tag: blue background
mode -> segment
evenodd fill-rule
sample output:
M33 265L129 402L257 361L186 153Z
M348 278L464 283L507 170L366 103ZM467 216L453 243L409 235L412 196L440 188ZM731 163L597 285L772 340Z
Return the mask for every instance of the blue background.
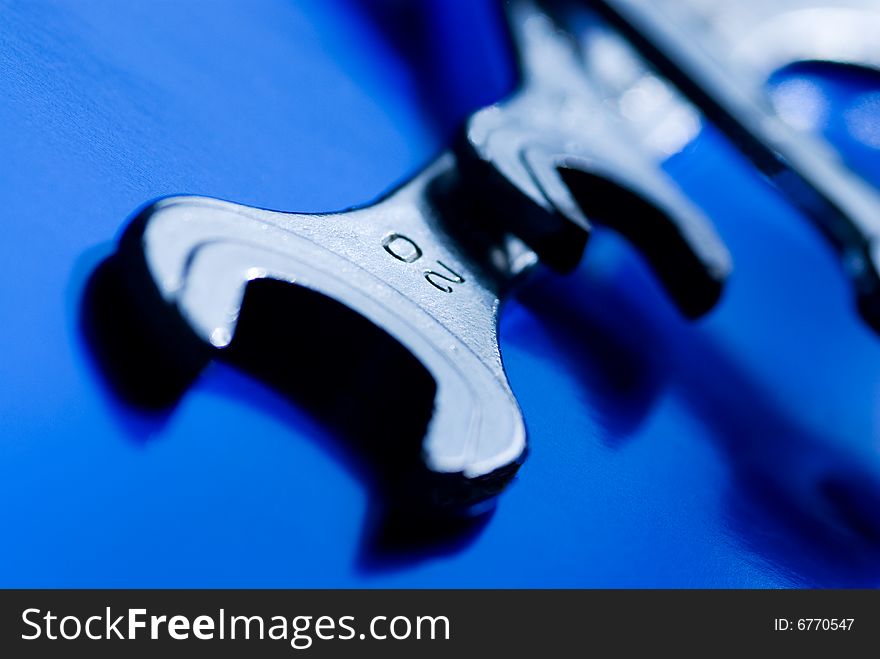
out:
M136 207L160 195L189 192L290 211L324 211L366 202L414 173L436 153L469 110L502 97L514 83L503 39L487 2L438 2L404 21L379 2L117 2L84 0L66 3L0 3L0 291L0 586L634 586L711 587L880 585L880 372L880 341L858 320L841 270L819 236L710 128L665 166L711 216L734 255L736 270L720 307L697 326L681 321L637 257L616 237L598 232L579 271L567 278L542 275L503 311L502 354L530 430L531 456L491 517L470 532L422 549L383 553L370 542L371 497L321 425L292 403L228 365L212 364L174 409L163 413L141 411L121 401L104 379L82 330L83 287ZM812 67L782 73L776 80L821 86L827 112L817 126L844 147L851 164L880 184L880 83L866 74Z

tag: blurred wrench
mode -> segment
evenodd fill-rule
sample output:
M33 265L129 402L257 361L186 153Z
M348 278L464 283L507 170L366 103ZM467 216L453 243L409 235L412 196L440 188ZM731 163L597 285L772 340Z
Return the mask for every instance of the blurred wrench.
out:
M776 115L763 88L770 74L786 65L800 61L827 61L878 68L880 61L880 6L870 0L639 0L590 0L590 4L614 25L671 81L733 140L736 145L790 200L810 217L834 247L853 285L859 311L875 332L880 328L880 193L844 165L833 148L823 140L792 129Z
M682 312L695 318L715 305L731 267L729 255L704 216L659 167L659 160L639 143L598 94L574 38L537 5L524 0L505 3L506 15L521 71L521 85L511 97L471 115L456 148L463 181L475 198L486 200L481 217L518 237L535 250L543 262L563 272L575 267L581 256L593 221L604 223L618 231L639 248Z

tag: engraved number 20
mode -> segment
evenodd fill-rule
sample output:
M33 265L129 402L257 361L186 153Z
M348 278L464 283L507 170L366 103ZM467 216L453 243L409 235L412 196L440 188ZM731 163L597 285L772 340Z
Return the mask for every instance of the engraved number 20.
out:
M422 257L423 253L420 247L411 239L401 234L393 233L383 239L382 244L385 251L396 259L405 263L414 263ZM465 279L442 261L436 260L437 266L444 271L428 269L424 271L424 277L430 284L439 290L448 293L454 292L452 284L459 284L464 283Z

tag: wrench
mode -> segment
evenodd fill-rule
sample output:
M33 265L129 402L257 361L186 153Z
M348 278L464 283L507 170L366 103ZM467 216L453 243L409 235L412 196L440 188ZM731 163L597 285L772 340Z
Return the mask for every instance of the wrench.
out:
M590 0L589 4L621 31L644 56L730 137L740 150L816 225L836 251L854 290L857 306L863 318L877 332L880 328L880 193L844 165L832 146L820 138L792 129L777 116L763 88L769 76L783 66L800 61L824 61L880 68L880 6L869 0L661 0L652 3L636 0Z
M579 261L593 218L610 224L639 246L684 314L693 318L716 302L730 267L729 255L704 218L660 171L655 160L622 133L616 119L605 112L578 57L575 41L534 5L519 2L507 13L523 70L523 83L509 99L475 113L454 145L408 183L370 205L336 213L304 214L270 211L202 197L169 197L146 206L129 224L117 248L124 279L147 332L185 360L195 358L197 365L225 353L233 358L240 327L247 323L248 293L265 281L303 290L345 308L402 347L422 367L433 387L412 386L410 396L432 396L418 460L407 477L419 501L443 510L470 510L494 498L516 473L526 454L526 427L504 372L496 330L500 305L514 287L541 260L564 271ZM413 401L392 399L378 411L393 416ZM316 322L306 304L294 314L298 323ZM307 349L332 352L336 347L330 339ZM269 297L281 305L287 302L273 287ZM290 372L281 376L292 379L309 375Z

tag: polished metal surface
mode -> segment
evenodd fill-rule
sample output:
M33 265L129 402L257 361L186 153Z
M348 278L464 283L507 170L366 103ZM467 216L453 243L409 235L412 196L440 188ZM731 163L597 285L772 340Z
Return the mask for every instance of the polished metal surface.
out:
M372 206L334 214L308 215L274 212L200 197L175 197L161 200L144 211L122 240L121 253L127 262L145 270L146 278L131 274L130 280L156 286L170 316L178 315L201 342L221 352L231 345L248 283L262 279L278 280L313 290L344 304L389 334L415 356L436 382L435 408L422 444L424 465L430 472L480 483L480 489L495 490L494 480L508 480L525 454L525 428L504 373L497 342L497 316L500 303L500 284L514 276L514 270L535 261L523 250L516 265L502 261L492 274L473 265L444 231L429 197L428 187L453 166L453 156L446 154L405 186ZM388 402L388 414L411 403L406 399ZM315 348L334 351L333 344Z
M660 160L642 145L615 113L605 106L574 39L547 15L527 1L508 4L508 18L524 81L514 96L477 112L468 121L460 152L466 181L476 193L491 194L491 208L497 216L496 224L514 233L534 249L545 263L565 272L580 260L592 222L606 223L632 241L643 253L679 308L688 316L699 316L713 306L731 269L730 256L706 219L659 167Z
M356 397L371 401L360 408L392 420L372 442L421 441L420 463L406 482L417 483L418 499L446 509L469 509L496 496L521 465L527 448L524 422L505 375L498 346L497 326L500 304L516 282L540 260L559 270L570 270L580 260L593 221L606 223L637 245L684 316L697 317L715 305L731 266L729 254L704 217L660 170L658 157L625 132L624 123L605 107L572 37L534 4L519 2L510 5L507 16L522 71L522 83L510 98L475 113L452 148L403 187L371 205L336 213L313 215L269 211L201 197L169 197L147 206L131 223L118 246L130 301L140 309L141 324L163 348L200 368L215 355L235 355L241 324L248 322L248 295L263 281L290 285L271 289L262 304L271 308L256 324L274 325L272 309L292 304L282 291L301 288L338 304L370 324L356 326L353 316L315 314L310 303L285 313L294 325L320 325L306 342L292 332L282 343L308 342L298 349L327 356L367 341L359 332L384 334L414 358L433 386L397 382L396 398L382 400L380 391L396 374L374 363ZM428 409L421 437L388 437L415 431L393 425L416 409ZM251 338L251 349L270 362L278 345ZM317 376L313 370L283 372L279 379L289 381ZM328 326L322 333L321 323L351 323L351 332Z
M745 1L669 0L648 3L634 0L596 0L590 4L615 25L643 54L716 124L729 135L734 143L777 187L815 223L836 250L843 267L851 279L860 313L875 330L880 330L880 193L844 165L833 148L820 138L792 128L779 118L766 94L764 86L770 74L787 65L804 61L823 61L877 68L880 61L880 46L877 37L880 20L880 6L865 0L830 1L802 0Z

